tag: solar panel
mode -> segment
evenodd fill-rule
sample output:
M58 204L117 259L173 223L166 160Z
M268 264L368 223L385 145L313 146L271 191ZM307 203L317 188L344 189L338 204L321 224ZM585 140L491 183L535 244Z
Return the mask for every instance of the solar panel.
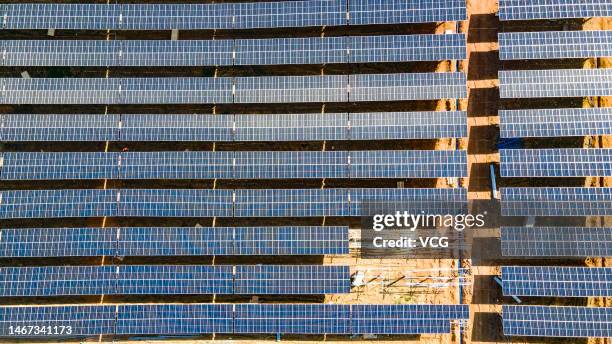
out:
M267 189L263 190L259 189L244 189L235 191L234 217L301 217L324 216L349 216L348 197L348 189Z
M96 30L117 29L119 25L120 6L115 5L97 4L71 4L15 3L15 4L3 4L3 28L10 29L47 29L51 28L60 29L83 29Z
M530 296L553 297L608 297L612 295L612 268L603 268L544 266L502 266L503 293L507 296Z
M123 265L118 267L118 273L116 294L125 295L132 294L136 295L153 294L233 294L233 277L232 266L226 265L207 266L202 265Z
M612 10L606 1L596 0L499 0L499 14L500 20L524 20L547 19L582 18L595 17L612 17Z
M72 256L114 256L117 252L117 238L116 229L110 228L21 228L17 229L0 229L0 257L49 257Z
M570 108L566 109L549 109L527 110L500 110L500 134L503 138L526 137L556 137L567 136L612 135L612 109L608 108Z
M246 39L236 40L235 65L275 65L298 64L319 64L348 63L347 37L308 37L306 38L285 38L263 39Z
M116 192L112 190L90 189L65 189L63 190L9 190L0 192L0 218L8 219L13 218L46 218L69 217L93 217L116 216L118 211L116 199Z
M378 140L401 139L427 139L451 137L467 137L467 116L466 112L453 111L440 111L436 112L393 112L371 113L353 113L349 114L350 126L350 139L355 140Z
M548 187L530 188L519 187L515 188L501 188L502 200L501 205L502 211L502 215L507 216L607 216L612 215L612 189L604 187L595 187L591 188L583 187Z
M208 151L202 152L183 151L183 152L121 152L120 179L230 179L234 176L233 169L233 152L212 152Z
M239 77L235 78L235 103L298 103L321 102L346 102L348 97L347 90L347 76L343 75L322 75L320 76L273 76L251 77Z
M248 227L235 229L234 250L234 254L239 255L321 255L328 254L332 255L349 254L349 246L348 227Z
M412 0L352 0L348 2L348 8L350 16L349 24L354 25L388 24L405 23L422 23L452 21L462 21L467 19L466 4L464 0L430 0L426 1Z
M332 26L346 25L346 4L344 0L312 0L308 1L288 1L266 2L237 3L233 5L234 13L234 28L241 29L266 28L289 27Z
M351 333L350 322L350 305L318 304L237 304L235 310L234 333L267 333L271 334L278 333L303 334L346 334Z
M318 114L269 114L235 115L235 121L236 125L235 136L235 141L309 141L332 140L348 140L348 130L347 126L348 115L344 113L320 113Z
M233 40L179 40L175 41L161 40L123 40L121 41L108 41L114 42L116 51L118 58L118 65L125 66L229 66L233 65L233 58L234 44ZM92 41L82 41L87 43Z
M21 152L17 153L11 152L5 152L0 176L2 180L64 180L87 179L117 179L119 176L119 153L111 152Z
M372 74L350 75L349 78L350 92L349 101L388 101L411 100L422 100L466 98L467 94L466 78L464 73L398 73L396 74Z
M319 294L332 294L349 293L351 277L349 267L344 266L298 265L257 265L253 266L236 266L235 279L235 294L274 294L278 295L289 294L306 294L310 295Z
M358 334L428 334L451 333L451 320L465 320L469 319L469 305L352 305L352 315L351 324L353 333Z
M540 98L606 96L612 95L612 69L562 69L558 70L525 70L499 71L500 89L501 98Z
M119 235L117 240L119 256L174 256L197 255L229 255L233 254L234 238L234 228L229 228L217 227L215 228L205 227L129 227L127 228L118 228Z
M310 151L287 151L273 152L234 152L235 162L235 178L240 179L260 179L313 178L349 178L348 164L350 153L345 151L330 152Z
M4 267L0 268L0 296L6 297L27 296L92 295L113 294L116 289L116 268L112 266L47 266L45 267Z
M531 149L527 150L519 149L504 149L500 150L500 171L502 177L577 177L600 176L612 176L612 149L588 149L566 148L564 149Z
M519 32L499 33L499 40L500 60L548 59L580 58L599 57L607 57L612 56L612 48L609 43L612 39L612 31L547 31L543 32Z
M457 203L462 204L467 204L467 196L466 189L460 188L399 188L393 189L389 188L385 189L379 188L363 188L359 189L350 189L350 210L351 216L362 216L366 215L366 209L362 209L364 203L369 202L386 203L399 203L406 206L404 210L409 210L408 205L410 201L414 207L420 211L424 210L423 207L427 207L431 211L443 211L442 214L447 214L452 210L456 209Z
M117 305L118 309L116 325L116 334L121 335L132 334L151 335L155 334L166 335L183 335L190 334L195 335L205 333L233 333L232 304L132 304L130 305Z
M501 248L503 256L538 257L612 257L612 228L555 227L534 227L530 228L520 227L501 227Z
M114 305L74 305L70 306L6 306L0 307L0 336L7 337L42 337L46 338L114 334L115 330L115 324L116 310Z
M117 141L119 136L119 115L83 115L77 114L73 115L53 114L44 115L34 114L4 114L0 116L0 141L8 142L17 141Z
M467 155L466 151L427 151L412 150L408 151L350 151L350 174L351 178L429 178L452 177L463 177L467 176Z
M232 141L233 115L210 115L188 114L127 114L121 115L122 125L120 136L120 141Z
M349 43L350 63L392 62L421 61L460 60L466 59L466 39L464 34L445 34L441 35L421 34L416 35L374 36L359 36L349 37Z
M163 30L180 29L184 30L207 29L229 29L233 27L233 13L231 4L161 4L126 4L116 5L119 9L121 15L118 19L118 28L125 30Z
M92 40L2 40L0 44L3 49L3 53L2 66L117 66L120 64L119 55L120 47L117 41Z
M232 217L232 190L192 189L123 189L119 191L119 216L138 217L213 217L217 216L224 217Z
M183 77L165 77L163 78L125 78L119 79L120 84L119 93L119 103L126 104L200 104L233 103L232 90L232 78Z
M612 313L612 308L606 307L570 307L548 306L533 306L503 305L502 309L503 331L505 336L527 336L550 337L612 337L611 325Z

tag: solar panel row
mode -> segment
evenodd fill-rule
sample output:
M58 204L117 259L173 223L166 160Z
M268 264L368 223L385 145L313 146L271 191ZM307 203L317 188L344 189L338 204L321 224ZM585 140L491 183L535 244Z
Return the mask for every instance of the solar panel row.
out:
M242 333L343 334L419 334L421 330L425 333L450 333L450 322L458 320L467 320L469 316L468 305L343 305L321 304L132 304L126 305L39 306L0 307L0 337L31 337L88 336L109 334L130 335L195 335L205 333ZM49 325L53 333L46 333ZM45 333L40 332L41 327L45 329ZM28 326L32 326L34 330L29 330ZM375 321L373 316L379 317Z
M564 149L504 149L500 150L500 171L502 177L578 177L601 176L612 176L612 149L589 149L568 148Z
M588 18L591 17L612 17L612 9L607 1L597 0L499 0L499 16L501 20L524 20L547 19Z
M502 266L503 293L507 296L531 296L554 297L607 297L612 295L612 268L600 268L545 266Z
M535 188L521 187L501 188L502 200L501 205L502 215L507 216L607 216L612 215L612 188L604 187L595 187L591 188L583 187L541 187Z
M362 202L379 202L433 201L442 202L452 209L466 201L466 190L461 188L434 189L416 188L403 189L253 189L235 190L223 189L86 189L40 190L13 190L0 192L0 218L8 219L13 218L103 217L255 217L362 216Z
M101 41L93 40L8 40L0 41L0 51L4 52L0 64L6 66L217 66L250 65L323 64L455 60L466 59L465 34L445 34L443 35L416 35L289 38L222 40L192 40L174 41L152 40Z
M612 257L612 228L555 227L501 227L501 247L503 256L534 257Z
M448 137L465 137L467 133L467 116L465 112L453 111L433 112L343 113L307 114L226 115L152 114L95 115L33 114L0 114L0 141L198 141L214 141L218 142L239 141L291 141L425 139Z
M126 30L162 30L179 29L184 30L207 29L242 29L355 25L459 21L467 19L465 0L446 1L440 0L430 0L426 2L415 0L406 1L356 0L309 0L304 1L253 2L249 3L189 4L39 4L2 4L3 15L2 26L8 29L49 29Z
M132 265L108 266L56 266L34 267L0 267L0 297L32 296L103 295L138 295L157 294L161 295L188 294L325 294L350 293L350 272L348 266L296 265L231 266L227 265L208 266L204 265Z
M52 257L75 256L138 256L233 255L321 255L348 254L348 227L288 226L290 227L140 227L68 228L30 228L0 229L0 257Z
M553 137L576 136L601 135L612 135L612 108L569 108L565 109L509 110L499 110L500 122L500 137L505 138L530 137Z
M408 178L464 177L467 173L467 155L465 151L302 151L200 152L185 151L181 152L73 152L50 153L32 152L23 153L7 152L0 156L0 180L55 180L92 179L277 179L300 178Z
M581 58L598 57L607 57L612 56L612 48L609 43L612 41L612 31L546 31L542 32L521 32L499 33L499 44L500 60L545 59Z
M2 89L0 96L0 104L219 104L242 103L290 103L407 100L425 100L447 98L467 98L467 93L465 73L446 73L371 74L349 75L290 76L230 77L211 78L207 77L123 78L0 78Z
M499 74L501 98L547 98L570 97L608 96L612 95L612 68L608 69L571 69L549 70L522 70L500 71Z

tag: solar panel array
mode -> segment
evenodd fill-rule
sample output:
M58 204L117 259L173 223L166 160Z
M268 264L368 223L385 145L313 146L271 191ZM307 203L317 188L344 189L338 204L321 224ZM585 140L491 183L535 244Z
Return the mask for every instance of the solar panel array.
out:
M612 308L606 307L569 307L547 306L527 306L505 305L502 308L503 322L503 329L504 335L511 336L565 337L599 337L604 338L612 336Z
M499 16L500 20L525 20L548 19L589 18L590 17L612 17L612 10L606 1L596 0L499 0Z
M505 188L501 188L502 200L501 205L502 215L507 216L608 216L612 215L612 188L604 187L541 187L535 188L519 187Z
M562 69L560 70L508 70L499 72L500 88L500 92L501 98L546 98L569 97L612 96L612 69Z
M612 257L612 228L594 227L592 228L584 227L501 227L501 250L503 256L534 257Z
M612 176L612 149L589 149L568 148L564 149L504 149L500 150L500 169L502 177L577 177L600 176Z
M363 140L426 139L467 136L467 112L458 111L438 112L391 112L369 113L283 114L249 115L134 114L110 115L70 115L0 114L0 141L213 141L220 142L273 141Z
M612 293L612 268L605 268L542 266L502 266L503 293L507 296L531 296L554 297L609 297Z
M600 135L612 135L612 109L608 108L569 108L565 109L512 110L499 110L500 122L500 137L505 138L532 137L554 137Z
M511 32L499 34L499 42L500 60L550 59L584 58L595 57L608 57L612 56L612 48L609 43L612 39L612 31L546 31L542 32Z

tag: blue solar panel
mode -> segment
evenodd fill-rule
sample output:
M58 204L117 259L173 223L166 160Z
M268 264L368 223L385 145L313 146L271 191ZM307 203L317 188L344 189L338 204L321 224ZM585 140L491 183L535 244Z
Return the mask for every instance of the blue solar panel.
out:
M350 16L349 24L356 25L386 24L407 23L419 23L453 21L461 21L467 19L466 4L465 0L430 0L426 1L416 0L352 0L348 2L348 8Z
M0 307L0 337L42 337L46 338L114 334L115 330L116 306L112 305L76 305L72 306L22 306Z
M233 141L232 133L233 119L233 115L163 114L164 115L150 114L130 114L121 116L122 124L120 135L120 141Z
M425 151L412 150L408 151L358 151L350 152L350 174L351 178L429 178L452 177L463 177L467 176L467 155L466 151Z
M116 5L94 4L70 4L16 3L14 4L3 4L4 15L3 22L3 27L9 29L47 29L51 28L60 29L85 29L96 30L117 29L119 24L118 21L120 13L120 7Z
M290 1L268 2L237 3L233 5L234 15L235 15L233 28L240 29L290 27L333 26L346 25L346 4L344 0L311 0L309 1Z
M499 34L500 56L500 60L548 59L578 58L601 57L607 57L612 56L612 48L609 43L612 39L612 31L552 31L548 32L512 32Z
M355 140L378 140L401 139L425 139L459 137L467 137L467 113L458 111L439 111L437 112L400 112L366 113L353 113L349 114L350 126L350 139Z
M290 38L256 39L236 40L235 65L274 65L297 64L319 64L348 63L347 41L347 37L308 37L306 38Z
M235 141L311 141L334 140L348 140L348 115L344 113L319 113L317 114L264 114L242 115L235 115Z
M388 101L411 100L424 100L466 98L467 94L466 77L464 73L398 73L394 74L371 74L349 75L350 92L349 101Z
M610 325L612 321L612 308L608 307L569 307L547 306L534 306L502 305L503 335L510 336L566 337L612 337L612 328Z
M84 41L74 40L2 40L0 44L3 48L3 66L116 66L120 64L119 55L120 47L118 41L89 40Z
M63 180L86 179L117 179L119 176L119 153L107 152L25 152L19 153L5 152L0 177L3 180Z
M461 60L466 58L466 39L464 34L444 34L442 35L408 35L386 36L355 36L349 38L349 43L350 63L391 62L418 61Z
M612 108L568 108L566 109L511 110L500 110L500 136L504 138L527 137L550 137L573 136L604 135L612 135Z
M456 320L469 320L469 305L351 305L352 313L351 324L353 333L358 334L438 334L451 332L451 321Z
M612 228L557 227L501 227L501 248L503 256L536 257L612 257Z
M235 310L234 333L269 333L312 334L346 334L351 333L350 322L350 305L316 304L237 304Z
M116 334L144 334L181 335L191 334L195 335L206 333L233 333L233 313L231 304L143 304L141 305L119 305L116 326Z
M121 152L120 179L230 179L234 176L233 167L233 152L197 152L186 151L182 152Z
M33 257L88 256L114 256L117 252L117 236L116 229L110 228L21 228L17 229L0 229L0 257Z
M500 0L499 2L499 16L501 20L523 20L546 19L583 18L594 17L612 17L612 9L607 1L597 0Z
M500 89L501 98L542 98L606 96L612 95L612 69L561 69L557 70L523 70L499 71Z
M239 77L235 78L235 103L299 103L322 102L345 102L348 100L347 85L347 77L343 75L322 75L320 76L273 76L251 77Z
M122 189L120 192L120 201L119 216L138 217L146 216L149 217L212 217L216 216L225 217L232 217L232 191L228 190L192 189Z
M295 265L258 265L254 266L236 266L235 279L235 294L274 294L278 295L289 294L337 294L350 292L350 271L348 266Z
M502 266L503 293L507 296L531 296L554 297L607 297L612 296L612 268L584 267L533 266Z
M500 150L500 171L502 177L578 177L601 176L612 176L612 149L589 149L568 148L564 149L532 149L526 150L520 149Z
M126 228L118 228L118 256L173 256L196 255L229 255L233 254L234 238L234 228L184 227L130 227Z
M348 227L248 227L246 228L236 228L234 241L235 247L234 255L311 255L336 254L349 254L349 246Z
M231 4L161 4L126 4L116 5L119 9L120 16L118 22L117 28L125 30L162 30L181 29L185 30L202 29L229 29L233 27L233 13Z
M301 217L324 216L349 216L348 197L348 189L282 189L272 190L268 189L264 190L255 189L249 190L236 190L235 197L234 217Z
M232 82L231 78L207 78L187 77L175 78L166 77L164 78L126 78L120 79L120 85L118 102L122 104L200 104L233 103L232 90Z
M415 210L424 211L423 207L427 207L431 211L441 211L445 214L457 209L458 205L467 205L467 193L466 189L460 188L409 188L385 189L364 188L360 189L350 189L350 210L351 216L366 216L366 209L362 209L362 204L366 202L387 203L397 203L402 205L403 210L409 210L408 205L413 204Z
M344 151L332 152L314 152L303 151L297 152L286 151L284 152L235 152L235 179L265 179L308 178L349 178L348 166L349 158L349 152Z
M233 65L233 58L234 42L231 40L181 40L177 41L155 40L126 40L122 41L108 41L114 43L117 47L118 65L125 66L228 66ZM82 41L88 43L93 41Z
M32 114L4 114L0 116L0 141L117 141L119 137L119 115L76 115L50 114L46 115Z
M519 187L521 188L501 188L502 200L501 205L502 211L502 215L507 216L608 216L612 215L612 188L600 187L595 188L577 187L551 187L529 188Z

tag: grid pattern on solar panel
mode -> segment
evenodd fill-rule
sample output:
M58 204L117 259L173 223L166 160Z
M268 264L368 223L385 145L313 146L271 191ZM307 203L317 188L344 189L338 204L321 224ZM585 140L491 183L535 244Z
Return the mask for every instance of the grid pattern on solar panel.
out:
M117 255L117 231L113 228L21 228L17 229L0 229L0 257L50 257L73 256L113 256Z
M466 151L425 151L412 150L408 151L360 151L350 152L350 178L402 178L406 177L417 178L454 177L463 177L467 175L467 155Z
M234 255L311 255L334 254L349 254L348 241L348 227L247 227L245 228L236 228L235 232L234 247Z
M350 322L350 305L316 304L237 304L235 310L234 329L234 333L271 333L318 334L326 333L331 334L346 334L351 333Z
M119 55L120 47L117 41L87 40L88 41L68 40L2 40L0 45L3 49L3 55L2 66L9 66L115 66L119 65Z
M595 188L569 187L545 187L533 188L517 187L515 188L501 188L502 199L501 208L503 216L607 216L612 215L612 188L600 187Z
M0 82L4 88L2 99L0 101L5 104L113 104L119 101L119 91L120 79L113 78L109 79L95 78L34 78L30 79L20 78L3 78Z
M607 297L612 295L612 268L598 268L546 266L502 266L503 293L507 296L531 296L554 297Z
M413 0L352 0L348 2L348 10L350 15L349 24L354 25L388 24L401 23L419 23L453 21L461 21L467 19L466 6L465 1L459 0L429 0L425 1Z
M344 63L348 63L347 41L347 37L309 37L305 38L248 39L236 40L235 65L274 65L297 64L313 64Z
M233 169L233 152L197 152L186 151L182 152L121 152L120 179L126 179L230 179L234 176Z
M467 305L352 305L352 314L351 325L353 333L358 334L396 334L449 333L451 329L450 320L469 319L469 309Z
M187 40L179 41L157 40L125 40L121 41L108 41L117 46L113 48L118 56L116 65L127 66L229 66L233 64L233 58L234 42L231 40Z
M313 0L309 1L292 1L249 3L238 3L233 5L234 7L235 22L233 27L238 29L257 28L284 27L338 26L341 25L346 25L346 4L344 0Z
M235 141L307 141L330 140L348 140L348 121L349 115L344 113L328 113L322 114L277 114L235 115Z
M235 103L298 103L321 102L345 102L348 100L347 85L347 76L343 75L324 75L320 76L290 76L238 77L234 79L236 87L235 96Z
M213 104L217 103L224 104L233 102L232 91L232 79L225 77L220 78L198 77L165 77L163 78L124 78L120 79L119 99L120 103L129 104Z
M531 0L527 1L523 0L499 0L499 14L500 20L524 20L547 19L582 18L597 17L612 17L612 9L606 1L598 0Z
M77 305L73 306L31 306L9 307L0 307L0 336L23 337L44 337L48 338L62 336L85 336L94 335L113 334L115 330L115 315L116 313L114 305ZM51 327L51 331L38 332L33 330L29 330L29 326L35 326L48 328ZM24 331L15 332L16 327L25 328Z
M386 189L363 188L359 189L350 189L350 210L351 216L362 216L368 212L368 203L385 203L390 209L394 204L398 204L402 210L422 211L426 210L432 212L447 214L455 212L458 207L462 209L466 206L467 198L466 190L462 188L404 188Z
M348 189L278 189L274 190L244 189L235 191L234 217L301 217L324 216L349 216Z
M60 29L87 29L96 30L117 29L119 25L120 6L114 5L92 4L58 4L25 3L21 4L3 4L4 16L3 27L9 29L47 29L51 28Z
M349 37L348 41L349 47L349 63L384 62L423 61L456 60L461 60L466 58L466 46L464 34L446 34L442 35L405 35L383 36L357 36Z
M216 216L225 217L232 217L232 190L192 189L122 189L120 192L120 203L119 216L138 217L212 217Z
M467 98L466 78L464 73L399 73L395 74L371 74L349 75L350 94L349 101L384 101L407 100L423 100L453 98Z
M502 310L503 329L504 335L511 336L565 337L591 337L595 338L612 337L612 308L606 307L570 307L548 306L537 306L503 305Z
M235 173L234 177L237 179L275 179L298 178L349 178L349 156L352 152L341 151L335 152L319 152L309 151L293 152L287 151L285 152L234 152L235 166Z
M504 138L525 137L551 137L574 136L603 135L612 135L612 108L568 108L566 109L511 110L500 110L500 136Z
M504 149L500 150L500 172L502 177L578 177L601 176L612 176L612 149L589 149L568 148L564 149Z
M233 235L234 229L219 227L215 228L203 227L196 228L188 227L133 227L129 228L119 228L118 247L118 256L174 256L197 255L229 255L233 254Z
M233 115L203 115L181 114L126 114L121 116L122 126L120 133L121 141L233 141L232 129L233 121Z
M144 304L142 305L119 305L116 326L116 334L156 334L171 335L213 333L233 333L233 313L231 304Z
M4 152L1 174L1 180L51 180L55 179L63 180L86 179L117 179L119 176L119 153L111 152L22 152L18 153L10 152Z
M350 292L350 272L348 266L295 265L291 266L281 265L258 265L254 266L236 266L235 281L235 294L273 294L277 295L290 294L337 294Z
M437 112L398 112L376 113L353 113L349 114L350 124L350 139L357 140L413 139L427 139L447 137L467 137L467 113L456 111L441 111Z
M612 31L550 31L546 32L512 32L499 34L500 54L500 60L548 59L578 58L601 57L607 57L612 56L612 48L609 43L612 39Z
M37 114L4 114L0 116L0 141L119 141L119 120L120 116L111 114L105 115L84 115L76 114L72 115L56 114L41 115Z
M608 257L612 256L612 228L555 227L535 227L531 228L517 227L501 227L501 250L503 256L538 257Z
M608 69L570 69L548 70L525 70L499 71L500 89L501 98L546 98L569 97L608 96L612 95L612 68Z

